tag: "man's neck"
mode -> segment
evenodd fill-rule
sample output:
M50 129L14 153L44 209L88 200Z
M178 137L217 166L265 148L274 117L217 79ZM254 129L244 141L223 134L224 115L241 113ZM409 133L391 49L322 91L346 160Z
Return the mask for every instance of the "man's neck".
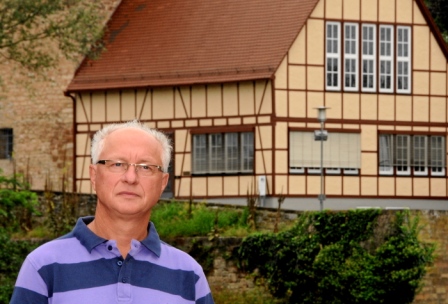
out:
M147 229L149 220L149 217L144 217L140 219L129 219L121 217L119 218L112 218L106 214L107 216L96 214L94 220L88 225L89 229L97 235L108 240L116 240L118 248L123 257L125 259L131 247L131 242L133 239L141 241L146 238L148 233Z

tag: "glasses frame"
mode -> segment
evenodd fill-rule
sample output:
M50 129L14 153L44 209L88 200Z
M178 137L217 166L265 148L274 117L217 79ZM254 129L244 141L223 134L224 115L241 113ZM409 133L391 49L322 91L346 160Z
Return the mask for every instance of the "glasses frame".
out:
M159 169L157 170L163 173L165 173L164 172L161 166L157 165L142 163L136 164L138 163L128 163L120 161L114 160L100 160L95 163L98 164L106 165L107 162L119 163L126 166L126 169L122 172L123 174L127 172L130 166L134 166L136 172L138 172L140 167L143 166L153 167ZM150 174L152 175L146 175L148 176L152 176L155 174ZM114 173L120 173L118 172L111 172ZM108 167L106 166L106 168L110 168Z

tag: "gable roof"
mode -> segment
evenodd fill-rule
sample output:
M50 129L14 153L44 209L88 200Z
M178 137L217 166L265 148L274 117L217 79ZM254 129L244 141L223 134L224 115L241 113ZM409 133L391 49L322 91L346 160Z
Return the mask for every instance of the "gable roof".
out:
M172 85L186 85L198 83L213 83L271 78L319 0L284 0L280 1L264 0L221 0L215 1L193 0L184 1L168 0L123 0L117 8L107 25L107 33L105 37L107 50L96 60L85 59L81 64L66 91L73 91Z

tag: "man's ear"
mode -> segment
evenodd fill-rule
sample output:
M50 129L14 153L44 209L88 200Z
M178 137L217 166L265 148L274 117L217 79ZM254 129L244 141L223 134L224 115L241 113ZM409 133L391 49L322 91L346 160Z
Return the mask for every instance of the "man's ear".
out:
M169 173L163 173L162 182L161 194L162 194L166 187L169 179Z
M92 187L96 192L96 177L97 171L96 173L97 168L96 165L90 164L89 169L90 179Z

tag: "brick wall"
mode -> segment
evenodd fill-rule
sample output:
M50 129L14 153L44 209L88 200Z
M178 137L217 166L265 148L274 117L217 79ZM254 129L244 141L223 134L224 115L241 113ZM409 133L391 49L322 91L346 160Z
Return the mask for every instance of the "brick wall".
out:
M68 61L61 58L60 64L46 74L47 80L22 70L13 62L4 62L0 64L1 75L3 84L0 88L0 128L13 128L14 138L14 152L15 168L12 161L0 159L0 170L9 175L14 171L28 175L33 189L38 190L44 189L46 182L55 190L61 190L64 181L71 191L73 143L73 109L72 100L63 94L73 76L78 63ZM112 13L119 0L100 0L101 4L108 17ZM69 180L61 178L65 175L69 176Z

